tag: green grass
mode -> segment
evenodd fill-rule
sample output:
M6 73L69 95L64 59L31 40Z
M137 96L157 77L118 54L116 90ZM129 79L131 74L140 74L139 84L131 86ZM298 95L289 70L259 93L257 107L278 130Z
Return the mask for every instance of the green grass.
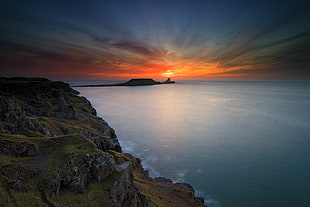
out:
M95 148L93 144L89 139L82 136L78 134L71 134L73 135L68 135L52 138L47 138L48 141L49 139L49 143L54 143L51 145L45 147L51 147L50 149L52 154L48 161L48 174L44 176L53 175L55 170L57 170L64 162L65 161L71 158L73 154L77 154L77 157L72 165L73 165L80 161L85 155L86 154L96 154L101 153L101 151Z
M72 165L79 161L87 154L96 154L101 153L88 138L83 137L79 134L74 134L62 136L45 138L39 137L29 137L22 135L18 135L0 134L0 140L7 140L11 142L26 142L39 145L41 152L39 156L49 155L47 158L47 169L34 177L25 181L28 191L27 193L17 193L10 189L10 187L16 180L8 180L1 176L0 191L0 206L18 206L47 206L47 204L42 200L39 188L51 178L55 175L57 169L64 164L65 161L72 157L72 154L78 154L77 158ZM30 157L15 157L0 153L0 169L5 166L12 165L22 166L36 158ZM67 206L71 203L78 204L82 201L83 195L80 199L78 195L73 195L66 193L67 197L64 199L68 205L57 205L60 206ZM100 185L102 189L104 185L98 183L98 187L96 184L91 184L87 191L88 196L94 195L92 197L99 195L93 191L103 192L105 190L96 190ZM113 178L118 175L117 173L108 179L115 179ZM83 207L88 205L79 205ZM75 204L70 206L76 206ZM69 165L68 169L70 169Z
M45 128L49 130L50 132L54 131L58 134L63 134L63 130L65 130L70 133L79 132L83 130L87 130L88 131L99 136L100 136L100 134L98 130L99 126L97 122L99 121L96 119L91 115L83 116L84 121L83 122L76 120L70 120L52 117L42 117L38 118L38 121L40 125L40 128Z
M23 135L29 137L38 137L42 134L41 133L30 130L24 130L17 133L21 134L19 135Z
M64 206L73 207L78 206L76 207L83 206L91 206L95 207L104 206L111 206L112 202L112 199L110 195L110 189L111 187L118 178L122 175L124 171L122 170L115 170L113 174L108 177L102 184L100 183L92 183L88 186L87 190L83 193L77 194L70 194L69 190L63 189L58 197L52 197L48 196L50 192L47 191L46 194L49 201L55 206L60 206L58 207Z

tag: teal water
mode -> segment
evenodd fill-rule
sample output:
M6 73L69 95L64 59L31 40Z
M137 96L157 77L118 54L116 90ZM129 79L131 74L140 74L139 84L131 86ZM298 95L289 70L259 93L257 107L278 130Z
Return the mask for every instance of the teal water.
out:
M262 206L269 207L305 207L310 205L310 160L310 82L269 81L237 82L179 82L177 84L149 86L127 87L76 88L81 94L89 99L97 110L99 116L103 117L116 131L124 152L129 152L142 159L144 167L150 170L152 176L165 176L176 182L188 182L195 188L197 195L206 197L208 206L235 207L239 206L250 207Z

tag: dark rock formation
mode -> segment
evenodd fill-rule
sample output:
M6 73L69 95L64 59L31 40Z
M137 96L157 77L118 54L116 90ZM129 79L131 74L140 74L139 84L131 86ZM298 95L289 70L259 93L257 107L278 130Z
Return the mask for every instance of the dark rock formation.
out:
M75 113L72 105L69 100L68 94L77 94L79 93L68 86L70 85L62 82L53 82L46 79L37 79L15 78L0 78L0 86L1 96L5 95L9 98L4 99L0 102L1 112L0 116L1 120L12 122L17 117L21 117L21 115L27 116L29 114L37 116L52 117L62 118L67 119L78 119L79 117ZM85 106L91 109L90 103ZM20 99L16 100L15 97ZM24 114L19 114L22 112Z
M174 84L175 82L176 81L171 81L169 77L166 81L162 82L162 84Z
M24 142L15 142L11 140L2 139L0 143L0 152L2 152L9 155L17 157L32 157L38 155L40 152L39 146L38 145L34 143ZM1 138L1 134L0 136Z
M80 133L85 136L93 140L101 150L107 150L112 149L117 151L121 151L121 149L113 129L103 120L96 116L96 111L85 97L81 97L77 96L78 92L69 87L69 84L61 82L55 82L40 78L0 78L0 133L19 134L23 134L29 136L56 136L76 133ZM69 120L72 124L65 124L61 119ZM76 125L73 121L79 121L84 124ZM87 127L82 125L87 123ZM50 117L53 119L46 118Z
M109 153L113 155L119 169L126 169L124 168L132 169L136 186L137 186L139 196L139 201L144 201L144 194L152 201L147 200L147 206L160 206L191 207L204 207L204 199L200 197L195 197L193 187L189 184L185 183L181 183L175 184L169 179L162 177L150 178L148 171L143 169L141 165L141 160L132 156L132 155L125 153L121 153L110 151ZM169 199L174 198L174 201ZM124 197L123 195L118 197Z
M203 199L194 197L194 189L188 184L174 184L171 180L164 178L150 178L148 172L144 170L141 164L141 160L125 153L121 153L121 149L113 129L102 119L96 116L96 111L86 98L77 96L78 92L70 88L68 84L60 82L55 82L40 78L0 78L0 154L1 158L0 167L0 193L0 206L10 206L13 202L15 206L108 206L119 207L124 206L133 207L156 206L204 206ZM26 192L31 194L32 198L25 205L23 196ZM142 79L140 83L159 83L149 79ZM132 80L126 84L135 84L137 80ZM171 83L170 78L164 83Z
M26 185L20 180L18 180L12 185L12 189L16 192L23 193L28 192Z
M160 82L156 81L152 80L154 79L144 78L146 79L132 79L124 83L117 84L115 85L122 86L135 86L150 85L160 84Z
M143 78L139 79L132 79L128 81L123 83L113 84L109 84L91 85L84 85L74 86L77 87L100 87L117 86L146 86L150 85L167 84L174 84L175 82L176 81L171 81L169 77L165 82L154 81L153 79L147 78Z
M107 153L103 152L102 153L93 155L86 154L83 159L79 159L78 154L73 154L71 158L66 161L58 170L56 175L45 185L41 187L41 190L44 190L45 188L52 189L52 196L59 196L59 188L67 188L72 194L83 193L91 182L97 181L98 183L102 182L114 172L115 168L115 162L113 156ZM77 160L80 160L78 163Z
M134 207L143 206L147 206L147 202L146 197L141 191L134 183L133 168L132 164L129 162L125 162L115 167L117 170L121 170L125 171L123 173L113 185L111 188L111 193L113 197L112 207L119 207L124 206L126 200L128 205Z

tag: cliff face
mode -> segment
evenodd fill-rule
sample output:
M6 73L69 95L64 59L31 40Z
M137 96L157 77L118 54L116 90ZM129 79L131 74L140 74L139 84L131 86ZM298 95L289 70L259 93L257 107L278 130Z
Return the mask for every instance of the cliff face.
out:
M19 134L29 136L57 136L78 133L88 138L92 139L99 149L106 150L110 150L122 151L116 138L114 130L103 120L96 116L96 111L85 97L81 97L77 96L78 92L70 88L68 84L61 82L54 82L39 78L35 79L17 78L7 79L1 77L0 82L0 133Z
M193 189L184 184L173 184L170 180L162 178L151 179L142 167L140 160L128 154L121 153L121 149L113 129L103 120L96 116L96 111L86 98L77 96L78 92L70 88L68 84L61 82L55 82L40 78L0 78L0 206L133 206L203 206L203 200L194 197Z

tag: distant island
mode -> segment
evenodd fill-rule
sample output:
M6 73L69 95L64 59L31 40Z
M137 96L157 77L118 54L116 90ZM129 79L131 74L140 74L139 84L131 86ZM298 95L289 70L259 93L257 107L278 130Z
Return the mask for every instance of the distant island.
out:
M88 85L83 85L73 86L76 87L101 87L118 86L145 86L150 85L167 84L174 84L175 82L176 81L171 81L170 78L167 78L167 80L163 82L155 81L153 79L149 78L144 78L140 79L132 79L128 81L123 83L113 84L106 84Z

